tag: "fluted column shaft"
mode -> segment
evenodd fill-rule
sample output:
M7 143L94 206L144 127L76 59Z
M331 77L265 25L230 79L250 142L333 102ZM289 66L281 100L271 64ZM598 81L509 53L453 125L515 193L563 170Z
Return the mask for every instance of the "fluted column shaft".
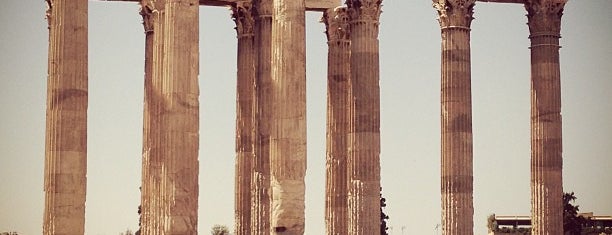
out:
M45 175L44 179L45 205L43 223L43 234L47 235L72 234L84 234L85 214L87 158L87 123L88 87L88 0L47 0L48 7L47 18L49 25L48 75L47 86L46 129L45 154Z
M306 160L306 90L305 49L305 0L273 0L272 29L272 78L271 93L273 98L271 103L273 111L271 119L272 123L270 131L270 164L272 197L271 212L271 234L303 234L305 226L305 184Z
M348 187L348 234L355 234L368 235L380 233L380 99L379 76L379 46L378 37L381 0L350 0L346 2L350 16L350 31L351 47L350 70L350 87L351 91L348 142L348 163L347 167Z
M160 39L162 34L161 29L161 14L153 14L154 5L151 3L142 2L140 14L142 15L145 35L145 64L144 87L143 120L143 130L141 192L141 234L153 234L159 230L162 222L159 216L154 216L160 214L159 197L152 196L160 193L159 188L161 172L161 159L158 151L150 151L159 145L159 132L157 127L159 124L156 113L159 113L155 94L153 91L153 76L160 76L161 66L160 51L161 53L163 44Z
M470 26L472 19L474 1L434 0L434 6L439 14L439 21L441 28L442 39L441 98L441 174L442 226L443 234L457 234L462 235L473 234L473 165L472 161L473 153L472 120L470 48Z
M199 124L199 89L198 85L199 61L198 45L199 13L197 0L160 0L158 1L149 1L144 5L152 15L153 21L152 64L150 82L145 79L145 116L143 166L142 207L143 213L142 234L197 234Z
M161 180L164 155L161 151L162 138L160 127L160 114L163 107L159 104L163 102L158 90L162 81L164 45L163 40L165 11L158 9L164 9L165 0L152 2L144 0L141 4L141 14L143 17L143 23L145 31L145 79L143 125L143 140L142 173L141 198L141 234L156 234L161 233L164 229L164 209L162 199Z
M271 89L272 85L271 64L271 55L272 13L272 0L253 0L253 11L255 20L254 35L255 50L256 56L255 61L256 65L255 88L256 96L255 125L255 158L253 162L253 175L251 181L252 194L251 234L256 235L270 235L270 205L271 201L270 178L270 132L272 107L271 106Z
M238 42L237 71L236 133L235 194L235 228L234 230L236 235L249 235L251 228L251 181L253 173L253 169L255 133L255 59L254 36L253 32L254 22L250 0L249 1L239 2L232 6L232 16L236 24Z
M326 26L326 33L328 40L328 68L327 91L327 137L326 146L327 150L326 161L326 192L325 211L326 235L341 235L348 234L348 199L347 176L347 157L348 151L347 146L350 88L350 49L349 16L345 7L327 10L322 19Z
M531 48L531 196L532 234L542 235L563 234L563 223L562 150L561 89L560 84L559 43L561 18L565 1L545 0L533 0L525 2L525 6L528 12L528 24L530 32Z

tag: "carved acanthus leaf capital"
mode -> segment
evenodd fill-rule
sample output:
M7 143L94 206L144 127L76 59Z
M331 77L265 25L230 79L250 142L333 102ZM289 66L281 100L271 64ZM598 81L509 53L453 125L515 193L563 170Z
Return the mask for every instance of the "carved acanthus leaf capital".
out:
M52 17L51 17L53 5L52 0L46 0L47 10L46 8L45 17L46 19L48 24L48 28L50 29L52 22Z
M439 14L438 20L440 24L441 28L458 27L462 27L468 29L471 25L473 19L473 10L476 0L433 0L433 6Z
M155 27L155 20L161 20L160 18L165 8L164 1L162 0L143 0L139 3L140 7L140 13L143 18L143 24L145 33L149 33L154 31Z
M153 9L150 4L145 4L144 6L141 2L140 7L140 15L141 15L143 19L143 23L145 34L151 32L153 32L154 27L153 20L154 22L153 15Z
M345 41L350 40L350 29L349 20L350 18L349 13L346 7L336 7L338 8L328 10L324 12L323 16L322 21L326 26L326 32L327 38L329 42L336 41L344 40Z
M254 25L255 23L253 15L253 10L251 1L240 1L235 4L231 7L232 11L232 18L236 24L236 30L239 37L246 36L250 36L254 35Z
M548 34L556 36L560 35L561 21L564 7L567 0L525 0L525 6L527 13L529 30L532 35L537 34Z
M366 21L379 22L381 12L382 0L346 0L346 4L351 18L353 20L362 21Z

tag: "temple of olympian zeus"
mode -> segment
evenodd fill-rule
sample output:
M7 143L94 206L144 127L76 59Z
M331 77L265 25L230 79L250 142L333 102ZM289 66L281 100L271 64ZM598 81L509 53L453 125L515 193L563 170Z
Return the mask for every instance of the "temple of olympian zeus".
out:
M325 222L327 234L378 234L380 218L379 196L380 184L380 118L378 34L381 0L347 0L345 7L337 0L175 0L130 0L141 4L145 43L144 109L142 161L141 234L197 234L199 106L198 75L199 62L198 35L199 5L230 6L237 29L237 96L235 234L303 234L306 155L305 36L305 11L321 11L327 28L328 48L328 94ZM46 130L44 234L84 234L87 156L88 56L88 0L46 0L48 4L49 41L48 86ZM441 28L441 126L441 186L443 234L473 234L473 202L470 28L475 0L432 0ZM522 4L526 7L531 44L531 199L532 234L563 234L559 43L561 16L566 0L479 0L489 2Z

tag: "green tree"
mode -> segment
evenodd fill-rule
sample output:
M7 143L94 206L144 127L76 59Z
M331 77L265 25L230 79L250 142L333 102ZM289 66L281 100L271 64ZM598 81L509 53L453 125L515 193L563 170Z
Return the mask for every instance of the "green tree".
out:
M498 230L499 228L497 222L495 218L495 214L490 214L487 219L487 227L489 232L493 232Z
M383 235L388 235L387 231L388 229L387 225L387 221L389 218L389 216L384 213L383 208L386 207L386 200L382 195L382 186L380 189L380 214L381 218L380 227L380 234Z
M229 230L227 226L217 224L212 227L211 232L212 235L230 235Z
M572 235L577 234L581 234L583 226L588 221L583 217L578 215L579 207L580 206L571 204L577 199L573 192L563 194L564 216L563 214L564 230L565 234Z
M138 224L138 229L135 233L134 235L139 235L141 234L142 222L142 208L140 204L138 207L138 208L137 212L139 217L138 220L139 221Z

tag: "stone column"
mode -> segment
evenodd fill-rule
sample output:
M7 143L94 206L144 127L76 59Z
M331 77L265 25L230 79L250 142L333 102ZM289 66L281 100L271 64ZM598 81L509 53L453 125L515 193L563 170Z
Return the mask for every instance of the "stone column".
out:
M270 135L271 115L272 111L271 106L271 86L272 82L271 71L271 48L272 43L271 39L272 29L272 0L253 0L253 10L255 23L254 34L254 39L256 58L255 57L256 68L255 85L256 99L255 103L256 107L255 114L255 158L253 162L253 175L251 181L252 197L251 230L251 234L256 235L270 235L270 205L271 201L270 178Z
M236 24L236 28L238 41L237 72L237 100L236 105L237 109L236 130L236 161L235 169L236 173L235 184L235 234L240 235L249 235L251 228L251 181L253 173L253 168L255 132L255 69L254 26L254 20L250 1L243 1L232 4L232 17Z
M152 15L153 21L152 64L150 82L145 82L145 116L143 166L142 207L143 213L142 234L197 234L198 185L199 115L199 89L198 85L199 61L198 33L199 29L199 5L197 0L159 0L150 2L145 6Z
M562 13L566 0L527 0L525 4L528 14L528 23L530 34L531 48L531 200L532 234L542 235L547 234L563 234L563 228L562 143L561 92L560 82L559 43Z
M348 156L347 174L348 180L348 234L358 234L367 235L380 233L380 100L379 77L379 44L378 39L379 21L382 0L348 0L346 4L350 15L351 41L350 72L351 76L350 83L351 94L349 111Z
M155 95L153 83L158 87L162 69L161 58L161 54L163 50L163 45L162 41L163 37L163 12L157 11L154 12L155 9L163 8L163 2L142 1L140 12L143 18L143 23L145 35L145 63L144 90L143 131L141 193L141 234L154 234L162 228L163 221L161 215L161 210L160 197L155 195L160 195L160 182L162 162L161 153L154 150L159 149L160 142L159 139L159 121L157 113L160 113L159 108L159 97ZM156 79L152 79L155 75Z
M271 212L271 220L272 234L303 234L305 226L305 184L306 160L306 90L305 51L305 0L273 0L272 29L272 81L271 88L272 100L271 105L273 113L271 119L272 123L270 130L270 164L272 197Z
M439 15L438 20L441 26L442 44L441 95L441 140L442 144L441 171L442 225L443 234L473 234L473 169L472 165L473 149L471 93L470 28L475 0L434 0L434 5Z
M348 234L348 217L347 158L348 151L347 146L350 88L350 49L349 16L346 7L339 7L335 9L330 9L325 12L322 20L326 26L326 33L328 41L328 68L327 91L327 137L326 176L326 193L325 210L326 234L333 235L341 235Z
M88 0L47 0L48 7L47 14L49 33L46 128L44 186L45 196L45 203L43 227L43 234L47 235L56 234L84 234L86 189L87 153L87 123L88 87Z

